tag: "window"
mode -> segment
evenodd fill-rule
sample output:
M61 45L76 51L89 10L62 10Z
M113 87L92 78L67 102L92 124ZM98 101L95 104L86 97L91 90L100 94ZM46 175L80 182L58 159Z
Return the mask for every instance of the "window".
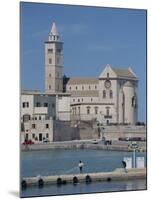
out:
M106 107L106 115L109 116L110 115L110 111L109 113L110 110L110 107Z
M40 102L36 102L36 107L41 107L41 106Z
M110 98L113 98L113 93L111 89L110 92Z
M28 140L28 134L25 135L25 140Z
M53 59L49 58L49 64L52 64L52 60Z
M53 102L52 104L52 108L55 108L55 104Z
M36 124L32 124L32 128L35 129L36 128Z
M57 53L61 53L61 49L57 49Z
M24 116L23 114L23 122L26 122L30 120L30 115L29 114L25 114Z
M80 102L80 99L78 99L78 102Z
M107 78L109 78L109 73L107 73Z
M51 85L49 85L49 89L51 89Z
M42 141L42 133L39 133L39 141Z
M49 124L46 124L46 128L49 128Z
M69 90L71 90L71 86L70 85Z
M95 84L95 89L97 89L97 86Z
M95 114L98 114L98 107L95 107Z
M22 105L23 108L29 107L29 102L23 102Z
M91 98L91 103L93 100L93 98Z
M41 116L39 116L39 120L41 120Z
M75 102L75 99L73 99L73 102Z
M91 86L89 86L89 90L91 90Z
M46 101L44 104L44 107L48 107L48 103Z
M75 108L75 115L76 113L76 106Z
M106 98L106 92L107 91L103 90L103 98Z
M37 120L37 117L35 117L35 120Z
M35 138L35 134L33 132L32 136L33 140Z
M51 77L51 73L50 72L49 77Z
M87 107L87 113L89 116L90 112L90 107Z
M132 107L136 107L135 108L137 107L136 98L134 95L132 98Z
M83 99L82 97L82 101L83 103Z
M76 85L76 91L78 89Z
M48 54L53 53L53 49L48 49Z
M47 132L46 134L46 138L49 138L49 134Z
M84 86L82 86L82 90L84 90Z
M80 115L80 107L78 107L78 112Z

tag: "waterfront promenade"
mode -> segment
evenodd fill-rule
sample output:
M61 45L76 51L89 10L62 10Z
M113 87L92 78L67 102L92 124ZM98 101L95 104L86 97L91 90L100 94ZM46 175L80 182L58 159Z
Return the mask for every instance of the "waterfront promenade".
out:
M23 151L38 150L55 149L95 149L100 150L125 151L134 151L130 148L130 144L132 143L125 141L112 141L112 144L109 144L105 145L103 141L99 140L75 140L71 141L55 142L39 144L27 145L21 145L21 150ZM146 151L146 142L139 142L139 148L136 150L142 152Z

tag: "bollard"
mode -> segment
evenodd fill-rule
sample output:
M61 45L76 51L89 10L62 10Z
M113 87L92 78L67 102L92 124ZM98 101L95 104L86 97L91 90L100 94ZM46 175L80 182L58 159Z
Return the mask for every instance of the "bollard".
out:
M109 178L108 176L107 181L110 182L111 180L110 176Z
M21 183L22 189L26 189L27 187L27 182L24 180L23 179Z
M92 180L90 176L88 174L85 178L85 180L87 184L92 182Z
M59 176L59 178L57 178L57 184L59 187L62 183L62 180Z
M73 178L73 184L77 184L79 181L77 177L75 175Z
M44 182L42 178L41 177L38 181L38 185L39 187L43 187L44 186Z

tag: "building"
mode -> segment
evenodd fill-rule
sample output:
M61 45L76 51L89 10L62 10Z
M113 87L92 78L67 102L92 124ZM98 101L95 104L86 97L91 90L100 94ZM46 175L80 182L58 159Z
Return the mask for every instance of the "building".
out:
M21 96L21 140L22 144L25 140L31 140L35 143L41 143L44 141L53 141L53 121L56 120L66 121L70 121L70 94L66 93L67 94L59 93L55 94L43 93L39 91L22 91Z
M131 68L125 69L120 69L114 68L109 65L108 64L98 78L73 78L68 81L67 86L67 92L71 92L71 119L76 120L96 120L104 124L115 123L122 124L126 123L127 124L132 124L134 125L137 121L137 92L138 80Z
M45 43L45 93L63 92L63 88L66 88L65 92L70 93L70 105L71 111L70 120L97 120L104 124L114 123L129 124L135 124L137 121L137 111L138 107L137 100L137 95L138 79L137 77L130 67L126 69L120 68L121 69L111 67L110 65L107 65L103 71L98 77L94 78L69 78L65 86L63 86L63 44L60 40L60 37L56 27L55 23L53 23L48 39ZM66 105L63 105L64 109L66 109Z
M130 67L126 68L115 68L110 65L107 65L99 76L86 78L81 77L73 78L65 78L63 75L63 42L60 41L60 37L54 22L48 37L48 41L45 41L45 92L33 91L22 91L21 98L21 105L22 141L29 139L35 142L40 143L46 140L53 141L53 124L54 120L70 122L89 121L95 121L105 125L112 124L128 124L135 125L137 121L138 105L138 78Z

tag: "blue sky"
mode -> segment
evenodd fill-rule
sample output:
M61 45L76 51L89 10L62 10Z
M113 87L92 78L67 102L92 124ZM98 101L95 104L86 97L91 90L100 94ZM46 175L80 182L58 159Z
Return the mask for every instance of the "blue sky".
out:
M119 68L126 68L131 67L139 78L139 120L142 121L146 120L146 13L144 10L116 9L109 8L89 7L63 5L30 3L21 3L21 89L37 89L44 90L44 41L47 41L52 24L55 20L62 41L64 42L64 72L67 76L74 77L80 76L83 77L98 77L101 72L107 64Z

